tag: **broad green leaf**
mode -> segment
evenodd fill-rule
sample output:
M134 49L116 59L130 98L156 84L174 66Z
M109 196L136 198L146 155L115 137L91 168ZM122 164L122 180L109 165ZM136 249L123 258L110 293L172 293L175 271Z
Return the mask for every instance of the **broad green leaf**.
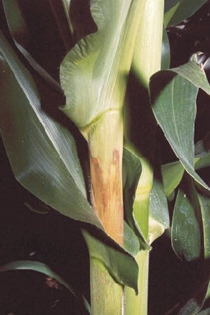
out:
M32 35L26 21L22 11L24 9L20 6L24 6L16 0L3 0L3 6L8 26L10 32L15 44L20 51L25 57L34 69L56 90L61 91L60 85L53 78L33 57L33 52L29 53L28 49L31 49L29 44L32 39Z
M204 248L204 255L206 259L209 259L210 257L210 199L209 197L198 194L201 210L203 225L203 230Z
M172 224L172 244L173 248L176 253L181 259L184 258L189 261L199 258L201 251L201 239L202 235L200 217L200 207L198 202L197 197L196 191L194 187L193 181L189 176L183 183L178 192L175 204L174 209Z
M189 0L184 0L180 1L175 1L176 3L179 2L177 6L176 4L175 11L173 6L171 9L171 12L173 12L173 14L171 14L166 26L172 26L177 24L190 17L191 16L200 8L205 4L207 0L193 0L195 1ZM170 14L170 10L169 12L166 13L169 14Z
M177 162L167 163L169 164L162 165L162 173L164 188L165 193L167 197L169 197L177 187L179 184L182 178L184 173L184 169L182 165L178 160Z
M83 230L83 235L86 241L89 251L90 259L93 258L98 260L102 262L105 266L109 272L118 283L132 287L137 293L138 289L137 286L138 270L138 266L134 258L131 257L127 252L127 256L122 249L117 243L115 247L107 238L106 240L102 238L88 230Z
M68 128L57 122L48 115L41 107L40 95L30 74L17 58L1 33L0 42L0 48L4 56L0 61L2 71L1 74L0 97L1 101L0 112L0 120L1 132L4 143L14 174L19 182L41 200L62 214L73 219L92 224L103 230L102 225L87 200L85 186L81 167L78 159L75 141ZM100 236L105 242L108 237L109 243L108 248L98 240L102 253L106 252L105 256L101 255L101 259L105 259L105 264L108 270L112 273L113 277L120 277L121 281L126 278L127 283L133 283L135 277L129 269L133 263L135 271L136 263L132 256L114 243L102 230ZM127 262L126 265L118 264L118 253L122 262L124 255ZM126 235L129 242L134 236L131 231ZM135 252L135 246L131 249ZM4 58L7 60L8 64L5 62ZM117 249L112 250L112 246ZM128 278L132 275L132 280Z
M87 222L102 227L86 198L86 191L82 171L77 154L75 141L69 130L54 120L42 109L40 97L33 80L30 74L17 58L1 33L0 42L0 49L7 63L1 58L1 81L0 90L1 100L0 113L1 133L10 162L14 173L19 182L36 196L44 202L61 213L76 220Z
M125 250L133 256L134 256L138 253L139 249L139 242L137 237L133 231L128 224L124 221L124 246L123 246Z
M200 184L204 187L209 190L209 188L194 170L194 127L196 115L196 99L199 88L202 88L205 92L210 93L210 87L203 71L194 61L190 61L190 62L178 68L167 71L160 71L151 78L150 88L150 92L153 111L157 121L164 133L167 140L187 172Z
M93 19L97 26L97 32L81 39L67 55L61 65L60 72L61 84L66 96L66 104L63 108L64 113L71 118L78 128L82 129L99 119L106 111L121 111L122 109L126 87L126 78L130 69L135 43L135 38L140 20L142 6L145 1L133 0L117 0L114 2L111 0L104 1L90 0L90 8Z

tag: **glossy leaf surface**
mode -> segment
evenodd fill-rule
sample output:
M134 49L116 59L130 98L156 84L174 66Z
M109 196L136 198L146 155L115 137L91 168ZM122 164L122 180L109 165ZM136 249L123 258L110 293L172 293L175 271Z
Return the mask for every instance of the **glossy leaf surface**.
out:
M165 28L163 29L163 33L162 50L161 65L161 69L164 70L169 69L170 67L170 49L168 36Z
M198 91L198 88L203 88L205 92L210 93L210 87L203 71L193 60L191 62L170 71L160 71L151 78L150 91L153 111L157 120L174 152L180 160L185 169L193 178L207 189L209 188L194 170L194 128L196 113L196 99Z
M149 208L149 236L150 244L164 233L165 229L169 228L170 223L169 221L169 217L168 206L166 196L164 191L163 184L161 178L156 178L154 177L153 185L152 189L150 193Z
M85 238L89 251L90 259L95 259L101 261L105 266L109 272L118 283L126 285L132 287L136 292L138 291L137 284L138 266L134 259L127 252L127 256L125 253L120 247L119 245L113 246L113 244L107 239L102 240L102 238L95 235L87 230L83 230L83 234ZM137 237L133 235L135 242ZM132 243L133 241L131 238L130 240Z
M179 161L175 162L174 162L162 165L162 172L164 188L165 193L167 197L169 197L177 187L179 184L182 178L184 173L184 169L182 165Z
M0 43L1 50L8 64L1 59L1 104L0 108L1 122L1 132L9 159L14 173L19 182L41 200L63 214L74 219L87 222L101 226L95 214L86 199L86 191L82 171L77 154L75 141L69 130L54 120L42 109L40 96L30 74L17 58L2 35Z
M200 220L200 209L192 179L188 178L179 189L174 208L173 218L172 225L172 244L173 248L177 254L182 260L184 258L188 261L199 258L201 253L202 239L202 228Z
M62 214L73 219L92 224L103 230L101 224L86 198L86 193L82 170L78 159L75 141L69 130L61 124L52 118L42 109L40 96L31 75L16 57L8 44L2 36L0 43L1 49L8 63L8 65L2 56L1 61L2 74L1 81L1 99L0 114L1 132L9 159L14 173L19 182L41 200ZM129 277L133 274L129 267L133 265L134 273L138 272L135 261L132 256L122 248L112 249L117 245L109 238L109 246L99 240L95 240L98 245L99 254L94 247L94 253L99 256L113 276L136 287L134 274L131 281ZM125 241L132 244L132 249L127 246L133 254L136 252L138 244L135 236L128 227ZM106 235L101 232L100 237L106 241ZM121 263L125 258L125 263Z

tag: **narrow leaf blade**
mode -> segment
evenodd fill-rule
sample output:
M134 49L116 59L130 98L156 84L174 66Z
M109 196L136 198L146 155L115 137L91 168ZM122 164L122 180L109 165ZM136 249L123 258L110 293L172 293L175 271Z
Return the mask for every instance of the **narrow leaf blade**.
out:
M172 245L175 251L180 258L184 258L189 261L199 258L201 253L201 249L202 237L201 238L202 230L201 223L199 218L200 214L200 208L198 202L196 198L196 192L193 183L192 179L188 178L180 189L179 189L174 209L172 225Z

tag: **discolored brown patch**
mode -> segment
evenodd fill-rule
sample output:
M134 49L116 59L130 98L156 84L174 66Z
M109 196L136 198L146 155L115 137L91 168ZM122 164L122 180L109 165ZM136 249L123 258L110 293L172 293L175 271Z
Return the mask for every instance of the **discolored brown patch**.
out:
M101 220L106 232L121 245L123 244L123 212L122 189L122 162L121 153L115 149L112 154L112 158L108 163L103 161L102 158L90 157L91 182L92 196L92 203L95 210L97 214Z

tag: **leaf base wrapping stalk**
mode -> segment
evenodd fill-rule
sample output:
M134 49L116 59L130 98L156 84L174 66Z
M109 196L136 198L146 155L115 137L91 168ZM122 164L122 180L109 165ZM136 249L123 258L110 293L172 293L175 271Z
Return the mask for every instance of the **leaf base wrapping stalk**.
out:
M86 130L86 138L88 141L90 157L91 191L92 204L95 211L102 223L107 234L115 240L118 244L123 245L123 208L122 173L123 132L123 116L121 111L111 110L103 115L100 120L96 122ZM91 298L91 315L123 315L123 288L113 279L108 271L100 261L92 257L90 259Z
M105 229L106 233L122 246L123 244L123 204L122 181L122 162L123 140L123 119L121 111L109 111L97 122L93 125L88 133L88 142L90 154L91 191L92 200L92 204Z

